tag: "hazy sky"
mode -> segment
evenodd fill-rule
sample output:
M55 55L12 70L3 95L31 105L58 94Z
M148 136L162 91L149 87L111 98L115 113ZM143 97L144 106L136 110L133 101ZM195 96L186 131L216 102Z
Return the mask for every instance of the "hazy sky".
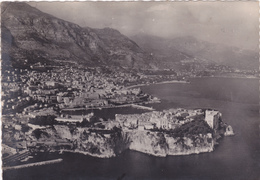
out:
M100 28L109 27L117 29L123 34L130 36L140 33L147 33L147 34L171 38L182 36L190 35L203 40L235 46L242 48L249 49L258 50L258 2L250 2L245 2L54 2L42 2L38 3L34 2L28 3L31 5L45 12L74 23L84 26L95 28Z

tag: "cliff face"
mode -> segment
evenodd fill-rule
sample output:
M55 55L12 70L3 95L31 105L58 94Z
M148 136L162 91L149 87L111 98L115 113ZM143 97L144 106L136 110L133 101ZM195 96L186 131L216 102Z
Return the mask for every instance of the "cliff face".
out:
M61 150L73 152L77 152L97 157L106 158L115 156L123 151L128 148L130 142L128 137L122 133L120 129L116 128L109 131L102 131L90 132L88 128L82 128L74 126L56 125L52 128L48 128L34 131L32 134L32 139L35 143L30 145L30 148L34 151L52 151Z
M162 156L164 157L168 155L181 155L196 154L204 152L209 152L213 151L214 147L214 142L211 134L194 136L193 138L183 137L174 138L159 132L134 131L130 133L128 133L132 141L129 147L129 149L149 154L156 156Z
M61 139L68 139L71 143L72 141L74 146L72 150L78 152L84 153L90 155L100 157L112 157L116 155L116 141L111 134L103 134L92 132L87 132L89 131L85 128L78 128L72 127L74 128L70 128L67 126L62 126L58 125L54 127L57 133Z
M27 67L35 63L40 62L49 64L66 63L79 63L91 66L110 65L123 66L133 68L140 66L149 67L150 58L138 45L116 30L110 28L100 29L94 29L87 27L83 28L76 24L65 21L54 17L48 14L42 12L37 9L32 7L25 3L15 2L1 2L2 12L1 16L2 28L2 45L7 48L2 49L5 56L3 56L4 61L11 60L13 66L23 66Z
M233 135L233 128L222 121L221 113L217 111L206 111L206 119L201 119L201 115L198 116L193 120L177 126L173 128L164 129L160 128L155 128L150 130L138 129L131 129L124 127L114 127L111 129L105 129L89 127L83 127L75 124L57 125L43 129L37 129L33 131L31 136L35 142L42 142L39 147L40 150L68 150L74 152L78 152L98 157L106 158L118 155L123 151L127 149L133 150L157 156L164 157L168 155L187 155L213 151L215 144L217 144L218 139L224 136ZM33 148L37 147L36 145L31 147ZM213 114L215 116L209 116Z
M167 142L169 145L168 154L166 155L182 155L197 154L207 152L212 152L214 149L214 141L212 137L212 134L208 133L207 135L198 135L192 138L194 138L194 139L186 137L182 138L167 138Z
M133 131L128 133L127 133L131 140L131 145L130 143L129 149L134 150L145 153L150 154L157 156L165 156L167 153L168 145L163 135L161 136L156 133L153 132Z
M58 143L61 139L63 143L49 144L42 144L41 146L48 146L49 150L68 150L72 152L78 152L89 155L98 157L107 158L115 156L123 151L127 149L133 150L149 154L156 156L164 157L168 155L181 155L196 154L204 152L209 152L213 151L214 147L214 141L211 134L194 136L191 138L186 137L180 138L181 137L175 138L160 132L142 131L135 130L133 131L122 131L119 129L114 129L108 133L93 132L89 132L86 128L82 128L70 127L62 125L55 125L54 128L49 128L42 130L41 134L37 137L37 141L40 142L42 141L47 142L58 141ZM64 140L72 145L69 148L63 147L64 143Z

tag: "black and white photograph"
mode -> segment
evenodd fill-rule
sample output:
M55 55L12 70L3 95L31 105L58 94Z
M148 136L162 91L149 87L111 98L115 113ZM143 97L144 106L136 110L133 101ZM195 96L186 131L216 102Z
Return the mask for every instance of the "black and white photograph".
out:
M2 173L0 179L7 180L260 180L260 110L259 101L260 97L259 58L259 1L109 1L12 1L2 1L1 6L1 121Z

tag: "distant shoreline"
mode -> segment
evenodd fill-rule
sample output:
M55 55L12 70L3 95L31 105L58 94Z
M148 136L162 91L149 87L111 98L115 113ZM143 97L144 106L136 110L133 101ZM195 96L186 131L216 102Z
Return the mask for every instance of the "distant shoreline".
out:
M163 84L174 83L190 83L186 81L181 80L183 81L174 80L170 80L172 81L164 81L155 83L145 84L139 84L125 87L128 89L131 89L132 88L144 86L151 85Z
M126 89L136 88L139 87L153 85L165 84L176 83L190 83L189 81L179 80L181 81L176 80L173 80L169 81L165 81L154 83L144 84L140 84L128 86L126 86ZM232 78L247 79L256 79L260 80L260 77L250 76L228 76L222 75L224 76L218 75L216 76L208 76L196 77L192 77L189 79L198 78Z
M192 77L195 78L232 78L247 79L256 79L260 80L260 77L251 76L245 77L247 76L226 76L222 75L224 76L218 75L216 76L210 76L196 77Z

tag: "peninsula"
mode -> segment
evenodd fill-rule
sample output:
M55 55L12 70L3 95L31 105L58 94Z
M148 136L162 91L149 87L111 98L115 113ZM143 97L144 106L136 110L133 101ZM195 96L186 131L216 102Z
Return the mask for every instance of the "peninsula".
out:
M58 117L49 124L44 124L40 121L30 121L29 124L32 129L29 134L27 142L27 148L31 153L40 152L65 152L63 151L81 153L102 158L107 158L115 156L127 149L133 150L157 156L199 154L200 153L213 151L218 139L224 136L233 135L232 127L226 124L222 120L222 116L220 112L215 110L204 110L200 109L192 110L183 109L179 108L162 111L153 111L140 114L131 114L125 115L121 114L117 114L114 120L106 120L95 117L93 113L85 116Z

